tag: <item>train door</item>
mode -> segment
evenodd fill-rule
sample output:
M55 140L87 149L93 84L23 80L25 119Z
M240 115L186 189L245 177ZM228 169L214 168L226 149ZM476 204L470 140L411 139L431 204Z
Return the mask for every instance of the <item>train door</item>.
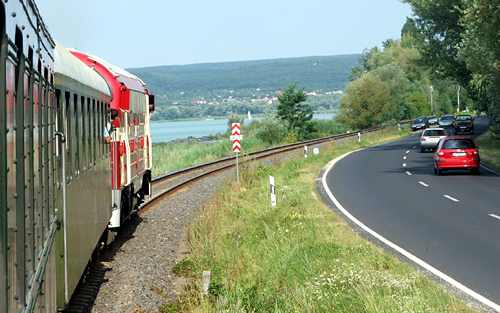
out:
M66 160L66 136L67 132L65 120L66 107L62 99L61 90L56 88L55 93L55 121L54 125L55 131L55 167L57 196L56 205L60 210L58 213L58 220L62 221L62 232L58 233L57 245L56 249L63 259L62 262L57 262L56 276L60 279L57 279L57 303L64 303L69 297L68 284L67 280L68 274L67 241L67 229L65 224L66 218L66 193L67 183L66 169L67 165Z

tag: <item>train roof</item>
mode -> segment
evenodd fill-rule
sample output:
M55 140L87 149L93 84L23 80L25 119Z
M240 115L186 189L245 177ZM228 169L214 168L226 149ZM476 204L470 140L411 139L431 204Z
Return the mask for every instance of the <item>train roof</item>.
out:
M54 71L56 75L63 75L101 92L109 96L111 96L110 88L104 78L98 73L83 63L77 58L69 52L66 48L56 41L56 46L54 51L55 57Z
M113 65L109 63L105 60L99 57L92 55L88 53L84 53L80 52L73 48L68 50L73 53L86 56L88 60L100 64L104 68L119 82L123 83L127 88L139 91L144 92L145 88L145 83L141 79L129 72L117 66Z

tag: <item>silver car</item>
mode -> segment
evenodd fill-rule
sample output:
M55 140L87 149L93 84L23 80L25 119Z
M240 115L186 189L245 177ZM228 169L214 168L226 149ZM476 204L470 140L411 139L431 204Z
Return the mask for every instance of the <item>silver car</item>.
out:
M439 140L444 137L447 137L448 135L444 128L429 128L424 130L421 135L420 144L420 151L423 152L427 149L430 149L435 150L437 147Z
M433 115L429 116L428 115L427 119L430 125L436 125L438 124L438 120L437 116Z
M427 117L423 116L415 118L412 122L412 131L415 131L420 129L424 129L429 127L429 123L427 119Z

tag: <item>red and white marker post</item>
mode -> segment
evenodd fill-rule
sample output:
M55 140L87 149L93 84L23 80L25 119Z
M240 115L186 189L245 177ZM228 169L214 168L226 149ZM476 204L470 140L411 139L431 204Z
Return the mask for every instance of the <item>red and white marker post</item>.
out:
M243 137L241 133L240 123L232 123L232 134L230 137L231 140L233 140L233 150L236 154L236 158L237 176L237 182L239 182L239 174L238 157L238 153L241 152L241 141Z

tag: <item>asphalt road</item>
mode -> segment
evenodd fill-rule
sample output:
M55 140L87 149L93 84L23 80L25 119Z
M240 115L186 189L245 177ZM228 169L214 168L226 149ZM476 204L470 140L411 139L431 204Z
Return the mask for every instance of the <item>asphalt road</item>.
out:
M478 177L466 171L449 171L440 176L433 174L432 152L421 153L419 147L419 132L413 136L394 142L354 152L336 161L332 168L321 174L323 178L322 188L318 187L326 203L337 209L344 210L344 216L349 217L351 224L369 237L430 271L491 309L500 311L500 176L482 167ZM486 130L487 118L478 118L476 122L476 134Z

